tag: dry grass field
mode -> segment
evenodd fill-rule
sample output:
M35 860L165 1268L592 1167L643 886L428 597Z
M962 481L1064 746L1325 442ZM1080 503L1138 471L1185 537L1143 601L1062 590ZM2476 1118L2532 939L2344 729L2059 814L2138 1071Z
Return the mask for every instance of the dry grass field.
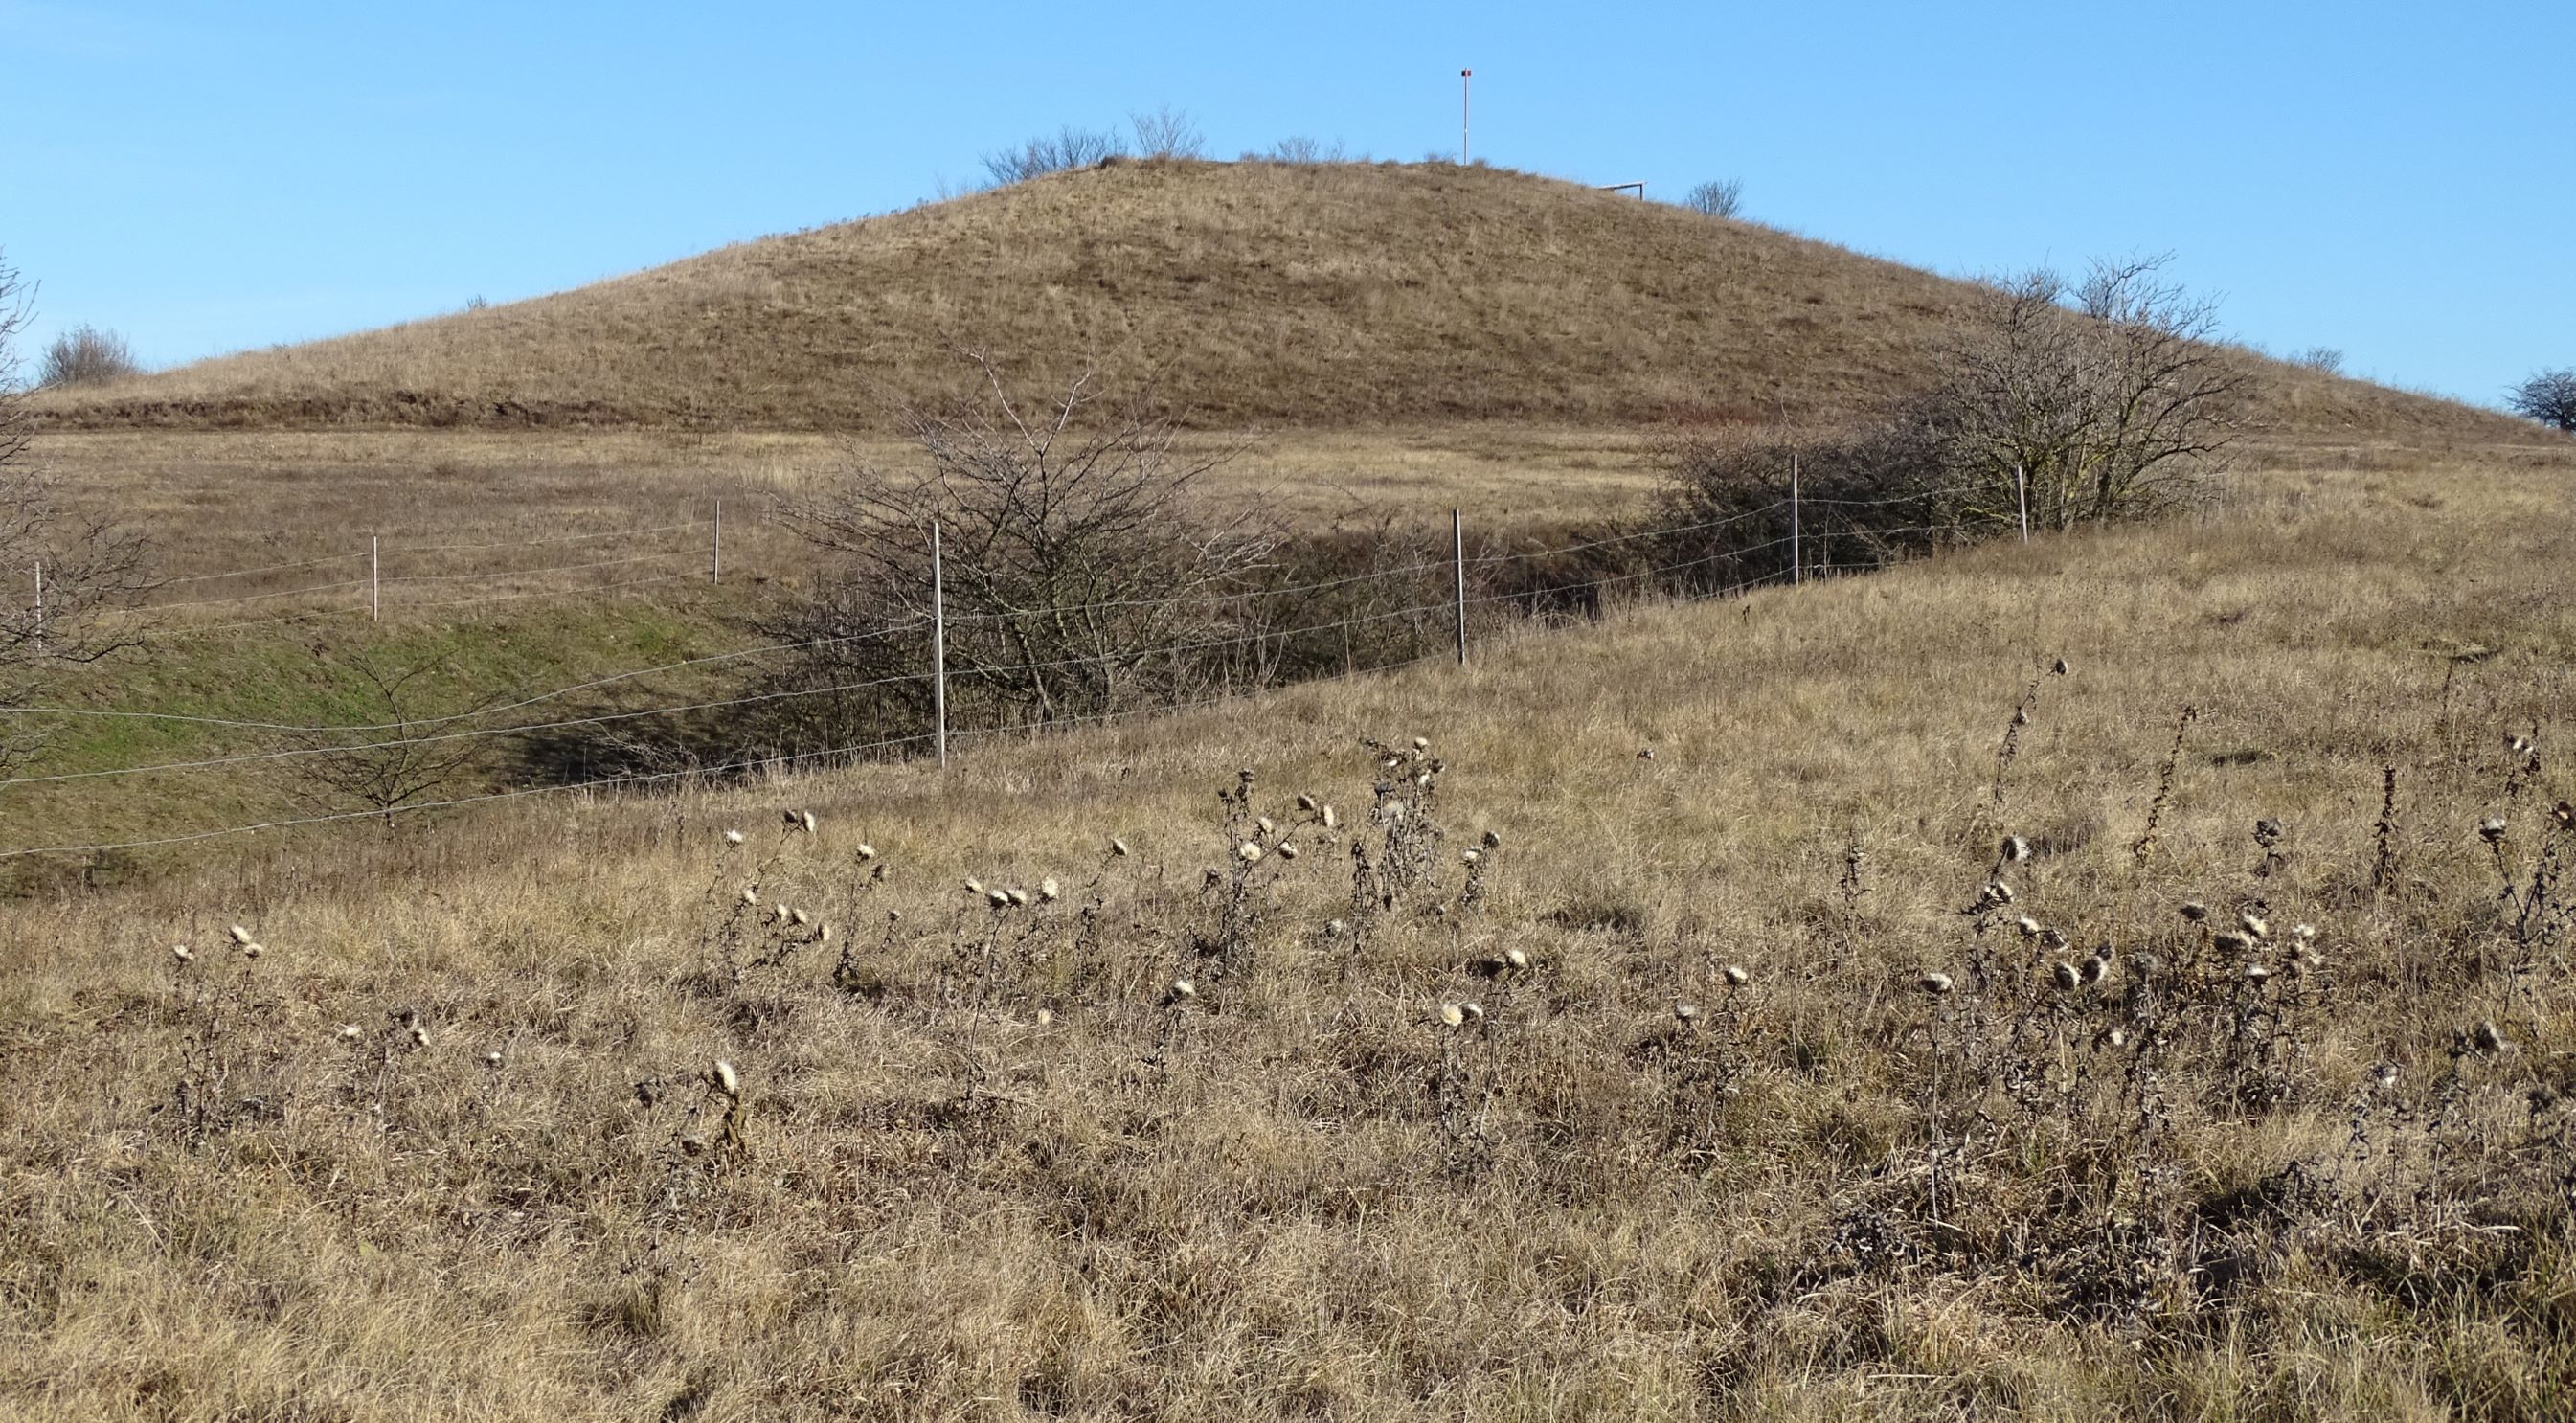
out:
M1877 575L1530 634L1439 665L1043 739L969 742L951 770L888 765L685 796L521 801L401 838L342 834L253 845L129 888L10 904L0 963L0 1412L16 1418L1779 1418L2548 1419L2576 1411L2576 1019L2569 990L2570 509L2564 444L2431 458L2399 450L2275 460L2195 519L1987 547Z
M566 293L331 340L222 358L131 381L46 394L38 412L58 427L248 428L649 426L692 431L888 429L888 406L952 389L966 376L955 351L983 347L1022 374L1056 376L1097 361L1126 377L1157 369L1162 395L1211 430L1277 425L1345 429L1497 422L1595 427L1646 422L1834 419L1926 382L1971 299L1968 285L1775 230L1528 175L1450 165L1148 162L1069 172L907 211L749 243ZM2510 438L2501 417L2247 356L2268 381L2261 416L2271 427L2352 438Z

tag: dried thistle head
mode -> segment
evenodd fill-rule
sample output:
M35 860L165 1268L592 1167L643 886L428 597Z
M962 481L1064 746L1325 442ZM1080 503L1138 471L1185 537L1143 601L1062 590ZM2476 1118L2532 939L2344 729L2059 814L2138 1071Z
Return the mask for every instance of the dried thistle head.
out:
M2245 933L2255 939L2260 940L2268 937L2268 922L2261 916L2250 910L2240 913L2239 923Z
M1276 853L1283 861L1292 861L1298 857L1299 852L1294 844L1283 841L1274 848Z
M2212 937L2212 946L2221 954L2235 954L2244 952L2251 948L2252 942L2248 936L2232 931L2222 931Z
M2196 900L2188 900L2179 905L2179 912L2185 920L2194 923L2204 922L2208 918L2209 910L2205 904Z
M1444 1002L1438 1006L1438 1018L1444 1025L1453 1028L1461 1026L1465 1020L1464 1008L1457 1002Z
M1674 1003L1672 1010L1675 1018L1685 1025L1693 1023L1699 1015L1699 1010L1696 1005L1687 1000L1679 1000Z
M1532 966L1532 957L1523 949L1516 946L1507 950L1503 956L1507 965L1514 970L1526 971Z
M1729 988L1741 988L1749 982L1749 972L1739 964L1729 962L1721 971L1721 977Z
M729 1098L739 1098L741 1091L741 1082L739 1074L733 1064L726 1060L718 1059L713 1063L709 1076L710 1084Z
M2477 830L2480 838L2490 845L2495 845L2501 842L2507 831L2507 822L2502 816L2490 816L2481 820Z
M1027 907L1031 902L1031 897L1025 889L1013 888L1005 892L1010 905L1014 907Z
M1011 892L997 888L987 892L987 902L994 910L1006 910L1012 906Z
M1115 857L1127 857L1131 852L1130 848L1123 838L1113 837L1109 843L1110 853Z
M2003 841L1999 850L1999 859L2005 863L2020 863L2029 859L2032 853L2031 846L2026 839L2018 835L2009 835Z
M183 965L192 962L195 957L192 950L183 944L172 947L172 954L175 961Z
M1953 991L1954 983L1950 976L1944 973L1935 971L1922 974L1917 982L1917 986L1925 993L1935 996L1946 995Z
M876 858L877 852L871 843L862 841L855 848L856 857L861 861L869 861Z
M740 901L744 906L756 906L761 902L755 888L746 886L741 892Z
M1237 856L1245 865L1256 863L1263 857L1262 848L1256 843L1247 840L1238 847Z
M2083 981L2082 975L2072 963L2061 960L2054 964L2051 971L2052 979L2056 987L2062 991L2071 991L2082 985Z
M738 829L728 829L723 832L722 839L727 845L738 846L745 843L745 835Z
M238 946L246 946L253 942L253 934L244 926L237 923L229 927L228 933L233 943Z
M1060 898L1061 889L1058 882L1053 876L1042 879L1038 889L1038 898L1052 903Z
M1498 832L1488 828L1481 837L1483 847L1489 850L1499 848L1502 842Z
M336 1028L335 1035L338 1040L345 1042L356 1042L363 1036L362 1030L357 1023L345 1023Z

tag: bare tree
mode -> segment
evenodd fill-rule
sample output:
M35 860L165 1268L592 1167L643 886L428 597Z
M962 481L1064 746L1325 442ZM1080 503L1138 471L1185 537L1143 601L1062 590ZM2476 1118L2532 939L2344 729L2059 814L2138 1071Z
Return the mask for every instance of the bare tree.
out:
M1988 285L1981 308L1949 353L1952 375L1906 414L1930 436L1948 479L1975 487L1956 510L1963 523L2016 518L2015 470L2027 477L2031 522L2048 528L2153 513L2188 495L2200 481L2223 470L2249 374L2215 344L2215 305L2159 278L2164 257L2097 263L2079 284L2043 269Z
M2331 375L2339 375L2343 373L2345 357L2342 349L2322 346L2312 346L2289 356L2290 363L2304 368Z
M138 374L142 368L123 337L85 324L60 334L48 346L41 363L38 384L47 388L103 383Z
M838 556L840 566L822 597L778 629L796 642L826 640L793 675L809 686L843 686L891 677L892 704L918 709L927 699L924 632L870 636L928 620L932 597L931 526L941 530L951 707L984 708L1008 721L1045 723L1172 700L1208 680L1211 646L1232 630L1238 596L1257 578L1281 540L1258 501L1219 502L1206 496L1204 480L1236 450L1184 451L1178 421L1145 392L1113 399L1094 370L1036 396L1014 385L990 355L970 352L976 390L941 406L900 408L897 418L928 460L923 478L856 462L826 494L787 506L784 519L800 535ZM843 715L889 708L865 701L840 704Z
M2576 368L2540 371L2507 393L2507 404L2515 413L2552 426L2562 431L2576 433Z
M1146 158L1197 158L1203 155L1205 143L1204 135L1187 112L1165 105L1149 113L1140 111L1129 114L1136 155Z
M130 605L144 587L145 541L107 519L82 520L63 512L51 480L34 458L32 426L17 379L17 338L31 317L33 291L0 253L0 572L19 592L0 595L0 700L16 708L37 704L58 673L140 645L133 628L107 615ZM0 772L20 765L42 748L41 723L13 717L0 731Z
M1113 132L1083 129L1067 123L1056 135L1033 137L1016 149L1005 149L983 155L982 162L987 174L995 185L1006 185L1057 172L1092 166L1110 157L1125 153L1124 142Z
M1743 185L1740 179L1730 178L1703 182L1692 187L1681 200L1681 206L1708 215L1730 218L1737 216L1740 211Z
M398 812L455 793L488 753L488 737L473 734L462 724L496 700L493 696L440 716L424 709L425 681L439 666L428 660L396 672L363 653L351 657L346 666L365 691L372 729L360 740L328 735L307 735L304 744L314 752L289 762L302 784L304 798L329 811L359 809L378 815L389 833Z

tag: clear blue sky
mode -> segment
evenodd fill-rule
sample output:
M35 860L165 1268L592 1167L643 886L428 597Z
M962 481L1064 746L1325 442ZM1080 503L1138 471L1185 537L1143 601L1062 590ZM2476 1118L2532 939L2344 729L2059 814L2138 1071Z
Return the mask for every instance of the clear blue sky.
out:
M1304 134L1383 158L1456 151L1460 67L1475 68L1475 154L1502 164L1600 183L1642 179L1667 198L1712 175L1742 178L1749 217L1957 275L2170 248L2187 283L2220 296L2230 333L2274 348L2341 347L2351 373L2485 401L2536 367L2576 363L2576 194L2564 161L2576 124L2576 5L2564 1L1945 4L1402 5L326 4L0 0L0 70L9 118L0 159L0 251L42 286L36 339L77 321L117 329L156 365L557 290L744 238L904 206L979 173L978 154L1068 121L1103 127L1161 103L1190 110L1219 157Z

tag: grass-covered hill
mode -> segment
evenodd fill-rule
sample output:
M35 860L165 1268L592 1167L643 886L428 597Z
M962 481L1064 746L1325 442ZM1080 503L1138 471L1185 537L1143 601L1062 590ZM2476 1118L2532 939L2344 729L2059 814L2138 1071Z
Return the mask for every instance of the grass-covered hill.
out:
M50 393L40 407L55 428L621 425L803 430L881 426L887 406L953 384L959 348L984 348L1019 369L1058 374L1098 358L1127 375L1158 368L1164 394L1210 426L1360 427L1396 422L1514 421L1596 425L1669 420L1818 420L1861 408L1927 380L1970 292L1965 284L1768 228L1519 173L1446 165L1153 162L1072 171L902 212L751 242L557 295L318 342L240 354L116 384ZM2278 432L2427 439L2498 436L2502 417L2286 365L2267 363L2260 418Z

